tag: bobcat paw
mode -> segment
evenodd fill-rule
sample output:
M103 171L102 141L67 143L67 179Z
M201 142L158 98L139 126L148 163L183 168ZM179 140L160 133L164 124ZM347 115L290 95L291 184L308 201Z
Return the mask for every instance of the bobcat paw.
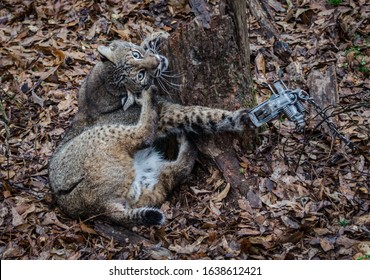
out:
M142 92L152 97L156 96L158 94L158 90L156 86L154 85L152 85L147 89Z
M141 94L136 96L136 102L137 104L142 106L145 100L146 101L151 100L154 104L157 96L158 90L156 86L153 85L148 88L149 89L144 89L141 93Z
M131 186L131 187L127 195L128 198L132 204L137 203L140 197L141 191L140 185L136 182L134 182Z
M241 130L243 130L245 126L245 125L249 123L249 110L245 109L241 109L235 112L234 120L237 127Z
M185 133L181 133L179 134L178 134L176 138L178 143L181 145L187 143L188 141L186 136Z
M250 123L249 110L245 109L241 111L240 120L241 124L244 125L248 124Z
M141 47L142 47L146 50L153 50L156 52L159 48L162 43L170 37L169 33L162 31L158 31L160 32L155 32L151 34L142 42Z

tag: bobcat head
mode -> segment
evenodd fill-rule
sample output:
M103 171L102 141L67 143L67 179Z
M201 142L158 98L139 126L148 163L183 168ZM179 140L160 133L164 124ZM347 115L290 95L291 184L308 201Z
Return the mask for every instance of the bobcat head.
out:
M163 33L159 35L152 35L141 43L140 47L130 42L122 41L114 41L108 46L99 46L97 50L102 57L102 61L106 66L108 70L106 74L103 78L105 87L111 94L119 96L127 92L122 99L122 103L124 110L130 107L133 103L137 101L137 96L145 89L152 85L154 80L161 77L168 67L168 61L166 57L158 54L157 49L161 40L168 37L167 33Z

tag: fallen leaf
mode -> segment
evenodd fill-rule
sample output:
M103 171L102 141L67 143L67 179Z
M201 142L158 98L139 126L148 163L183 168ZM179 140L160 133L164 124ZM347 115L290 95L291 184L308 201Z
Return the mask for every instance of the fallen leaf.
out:
M365 241L358 243L356 247L365 255L370 255L370 241Z
M83 232L91 234L98 235L98 233L93 229L89 227L84 223L81 220L79 223L80 227Z
M217 217L220 216L221 212L214 202L211 199L210 202L210 207L211 213L217 216Z
M279 237L279 242L282 243L287 243L289 242L295 244L297 243L303 238L304 234L302 231L298 231L291 234L285 235Z
M65 56L66 57L63 51L61 50L55 49L55 47L52 51L52 52L53 55L56 59L54 63L54 65L58 65L62 64L65 60Z
M356 244L360 243L359 242L359 241L351 239L346 236L342 235L337 238L335 243L339 245L344 246L346 248L350 248Z
M256 71L261 82L264 82L266 79L265 74L266 76L266 66L264 57L262 53L260 52L259 52L256 57L255 60L255 66L257 71Z
M15 171L11 170L1 170L0 172L1 176L2 176L7 180L8 180L12 179L15 175L16 174Z
M201 236L193 243L189 245L182 246L175 244L177 245L170 245L168 249L177 253L182 254L191 254L195 252L199 249L200 245L202 242L206 237L207 236Z
M322 249L326 252L327 252L334 249L334 246L332 242L331 242L326 238L321 238L320 241L320 245Z
M273 247L273 239L271 235L267 235L269 236L263 236L249 237L249 239L250 243L255 244L259 244L263 246L267 249Z
M22 256L26 253L25 252L24 248L23 248L12 242L10 242L6 249L2 254L2 259L18 258Z
M216 202L220 202L225 198L226 198L228 193L230 189L230 183L227 183L224 189L215 197L212 199Z
M25 211L21 214L22 218L24 219L30 214L35 212L36 208L35 204L30 204L32 205L29 205Z
M313 231L319 236L325 235L331 233L331 231L329 229L325 228L314 228Z
M256 230L247 228L243 228L237 231L238 236L242 237L243 236L248 236L259 235L261 234L259 230Z
M69 229L70 228L66 225L60 222L57 217L55 213L56 212L47 212L44 217L44 220L42 221L42 225L55 225L61 228L65 229Z
M259 195L258 195L254 192L250 190L247 194L247 199L250 204L251 207L254 208L260 208L262 207L262 203Z
M22 217L17 211L14 207L11 208L12 216L12 224L15 228L16 227L20 225L24 224L24 219Z
M359 217L354 219L354 223L359 226L370 226L370 214L367 214L363 215Z
M282 217L281 215L281 219L285 225L289 228L295 229L299 229L300 227L300 225L296 222L291 219L287 216L283 215Z

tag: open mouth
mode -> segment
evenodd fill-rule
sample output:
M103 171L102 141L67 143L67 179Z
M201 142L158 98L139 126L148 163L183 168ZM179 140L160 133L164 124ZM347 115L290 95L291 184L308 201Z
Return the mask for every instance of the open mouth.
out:
M154 73L154 77L157 78L161 76L163 72L167 70L168 66L168 61L165 57L161 56L160 57L160 63L158 67L157 68Z

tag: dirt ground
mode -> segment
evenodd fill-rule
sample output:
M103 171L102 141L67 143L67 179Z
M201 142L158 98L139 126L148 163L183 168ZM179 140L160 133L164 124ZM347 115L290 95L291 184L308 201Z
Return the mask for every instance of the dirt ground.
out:
M268 1L270 16L279 32L279 37L291 50L289 58L277 54L273 39L265 37L258 21L249 13L249 19L254 87L258 103L267 99L272 93L262 85L277 79L281 75L291 88L300 87L312 93L312 73L325 76L329 70L331 83L338 93L337 103L324 109L334 121L340 131L358 147L354 150L347 147L324 126L315 125L322 120L315 113L311 114L305 134L295 133L293 124L283 119L274 121L271 126L255 131L258 142L253 150L245 151L236 140L234 146L240 161L240 173L254 182L246 197L239 197L234 204L227 199L230 188L216 168L211 165L204 167L198 163L189 181L175 192L162 207L168 222L162 227L137 227L131 231L92 220L76 221L61 213L55 204L48 186L48 161L77 110L77 92L82 82L98 59L96 47L117 38L139 43L142 37L154 31L164 30L170 33L195 18L195 14L186 1L94 1L76 0L15 1L5 0L0 3L0 251L1 259L370 259L370 216L369 212L370 132L370 42L369 31L370 6L367 0L346 1L334 6L325 0L305 1ZM219 1L208 0L208 12L217 15L220 11Z

